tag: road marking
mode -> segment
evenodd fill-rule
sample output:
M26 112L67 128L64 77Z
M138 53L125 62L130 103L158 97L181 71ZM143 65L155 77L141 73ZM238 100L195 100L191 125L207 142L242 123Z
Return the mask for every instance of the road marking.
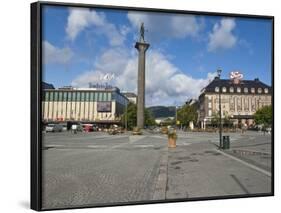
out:
M129 140L131 144L133 141L133 143L138 141L148 136L129 136Z
M91 148L106 148L109 146L103 145L89 145L86 147Z
M154 145L133 145L136 147L145 148L150 147L154 147Z
M216 149L212 149L219 153L225 155L225 156L230 158L238 162L239 162L244 165L257 171L262 173L267 176L271 177L271 172L269 172L254 165L246 162L238 158L228 154L222 151Z
M180 145L186 146L191 145L191 143L187 143L184 142L182 143L177 144Z
M64 147L66 145L61 145L53 144L49 144L44 146L48 148L53 147Z

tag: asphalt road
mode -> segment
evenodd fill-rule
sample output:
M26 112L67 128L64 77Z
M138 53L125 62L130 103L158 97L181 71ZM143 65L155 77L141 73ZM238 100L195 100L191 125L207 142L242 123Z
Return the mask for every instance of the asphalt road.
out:
M61 133L44 133L43 140L43 208L58 208L87 205L104 205L110 203L123 203L155 200L189 198L267 193L271 193L271 145L270 136L255 132L248 132L242 135L234 133L229 134L231 139L231 150L223 152L217 149L218 141L218 133L192 133L178 132L177 148L173 149L167 149L167 139L165 135L145 133L141 136L132 136L131 133L111 136L105 133L94 132L73 134L68 132Z

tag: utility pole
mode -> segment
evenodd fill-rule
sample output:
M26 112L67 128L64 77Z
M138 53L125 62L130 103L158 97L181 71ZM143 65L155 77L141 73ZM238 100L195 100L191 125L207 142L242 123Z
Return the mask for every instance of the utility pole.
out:
M222 70L220 69L218 69L217 72L219 83L219 148L222 148L222 119L221 104L221 80L220 78Z

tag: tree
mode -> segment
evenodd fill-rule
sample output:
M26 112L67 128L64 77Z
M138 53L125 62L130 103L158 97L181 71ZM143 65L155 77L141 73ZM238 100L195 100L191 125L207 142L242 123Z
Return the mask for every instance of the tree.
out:
M265 106L257 110L255 114L254 115L254 119L256 124L266 126L271 126L272 122L272 107L271 105L269 106Z
M146 107L145 110L144 114L145 118L145 126L152 126L156 124L155 119L151 113Z
M219 125L219 121L220 117L219 119L219 113L213 113L213 115L211 119L211 125L214 127L218 127Z
M185 105L183 106L177 110L177 118L183 126L188 126L190 121L193 121L195 124L197 121L198 115L197 110L195 106Z
M127 107L127 112L125 111L122 115L122 123L125 128L126 124L125 126L126 119L126 115L127 117L127 126L130 130L137 126L137 105L133 103L129 102L128 106ZM155 120L153 116L151 114L148 109L145 109L144 113L145 119L145 126L148 126L155 125Z

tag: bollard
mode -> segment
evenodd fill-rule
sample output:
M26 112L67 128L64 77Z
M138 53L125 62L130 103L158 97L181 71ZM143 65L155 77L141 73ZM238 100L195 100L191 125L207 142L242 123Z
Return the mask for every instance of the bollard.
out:
M223 136L223 147L221 148L225 149L229 149L230 147L230 140L229 136Z

